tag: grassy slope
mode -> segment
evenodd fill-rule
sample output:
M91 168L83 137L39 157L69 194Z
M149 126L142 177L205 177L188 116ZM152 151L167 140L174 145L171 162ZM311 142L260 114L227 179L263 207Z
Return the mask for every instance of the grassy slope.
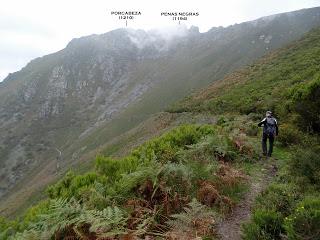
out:
M243 114L256 113L262 113L268 109L272 110L280 117L285 117L281 115L283 112L282 106L286 103L288 97L285 93L291 88L301 83L306 83L319 75L320 67L320 51L319 30L315 30L308 34L303 38L287 47L267 55L254 64L248 67L235 72L208 87L201 92L190 97L172 107L171 111L208 111L218 113L231 112L235 112Z

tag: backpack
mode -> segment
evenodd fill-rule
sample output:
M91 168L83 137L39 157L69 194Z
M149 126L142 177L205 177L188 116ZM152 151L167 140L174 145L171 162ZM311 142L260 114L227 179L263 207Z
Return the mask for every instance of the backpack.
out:
M270 136L272 136L276 135L276 120L272 117L268 117L266 118L265 127L266 125L265 129L265 133Z

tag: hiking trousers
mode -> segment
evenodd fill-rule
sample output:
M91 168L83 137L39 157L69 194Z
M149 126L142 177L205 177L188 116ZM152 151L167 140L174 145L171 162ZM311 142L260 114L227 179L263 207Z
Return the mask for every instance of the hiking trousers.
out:
M273 150L274 137L273 135L269 135L265 133L263 133L262 140L262 146L263 154L266 155L270 156L271 157ZM267 150L267 141L269 138L269 150Z

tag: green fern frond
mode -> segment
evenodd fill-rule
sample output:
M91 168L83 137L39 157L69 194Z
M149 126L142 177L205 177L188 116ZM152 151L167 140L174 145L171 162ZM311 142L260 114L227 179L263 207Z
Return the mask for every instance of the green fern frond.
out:
M181 230L181 231L185 230L189 230L194 227L193 226L194 222L200 219L211 219L215 218L213 212L204 205L203 205L195 199L193 199L188 205L188 206L184 208L184 212L177 214L175 214L171 216L172 220L170 220L166 223L172 228L175 228Z

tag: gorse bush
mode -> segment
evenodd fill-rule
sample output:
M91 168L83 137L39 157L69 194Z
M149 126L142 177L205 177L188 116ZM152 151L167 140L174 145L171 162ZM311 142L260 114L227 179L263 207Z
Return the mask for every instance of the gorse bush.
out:
M320 197L307 197L297 205L297 207L293 213L285 219L285 226L289 240L304 240L306 239L311 240L315 240L320 239Z
M106 183L106 178L103 176L93 172L90 172L83 175L76 175L72 172L68 172L64 178L54 185L48 187L47 192L49 197L52 198L65 198L69 199L73 197L77 199L79 199L81 194L80 194L83 190L88 188L94 184L96 182Z
M185 125L178 127L158 138L147 142L141 146L132 151L130 155L121 159L112 159L99 156L96 161L96 169L101 174L108 175L111 180L116 180L123 174L133 172L140 166L149 166L153 162L160 162L164 163L177 161L177 154L181 148L182 149L189 145L195 144L200 141L203 137L215 132L214 126L204 125L200 126L194 125Z
M282 215L274 211L262 210L256 210L253 214L251 222L243 226L243 239L246 240L274 240L281 239L281 235L284 231L283 226L282 227L283 220Z
M114 159L109 157L99 156L96 159L96 170L99 174L107 176L108 183L109 182L114 182L118 180L122 177L123 174L129 174L130 172L134 172L138 167L138 166L143 164L141 161L140 163L138 158L131 157L127 157L122 159Z

